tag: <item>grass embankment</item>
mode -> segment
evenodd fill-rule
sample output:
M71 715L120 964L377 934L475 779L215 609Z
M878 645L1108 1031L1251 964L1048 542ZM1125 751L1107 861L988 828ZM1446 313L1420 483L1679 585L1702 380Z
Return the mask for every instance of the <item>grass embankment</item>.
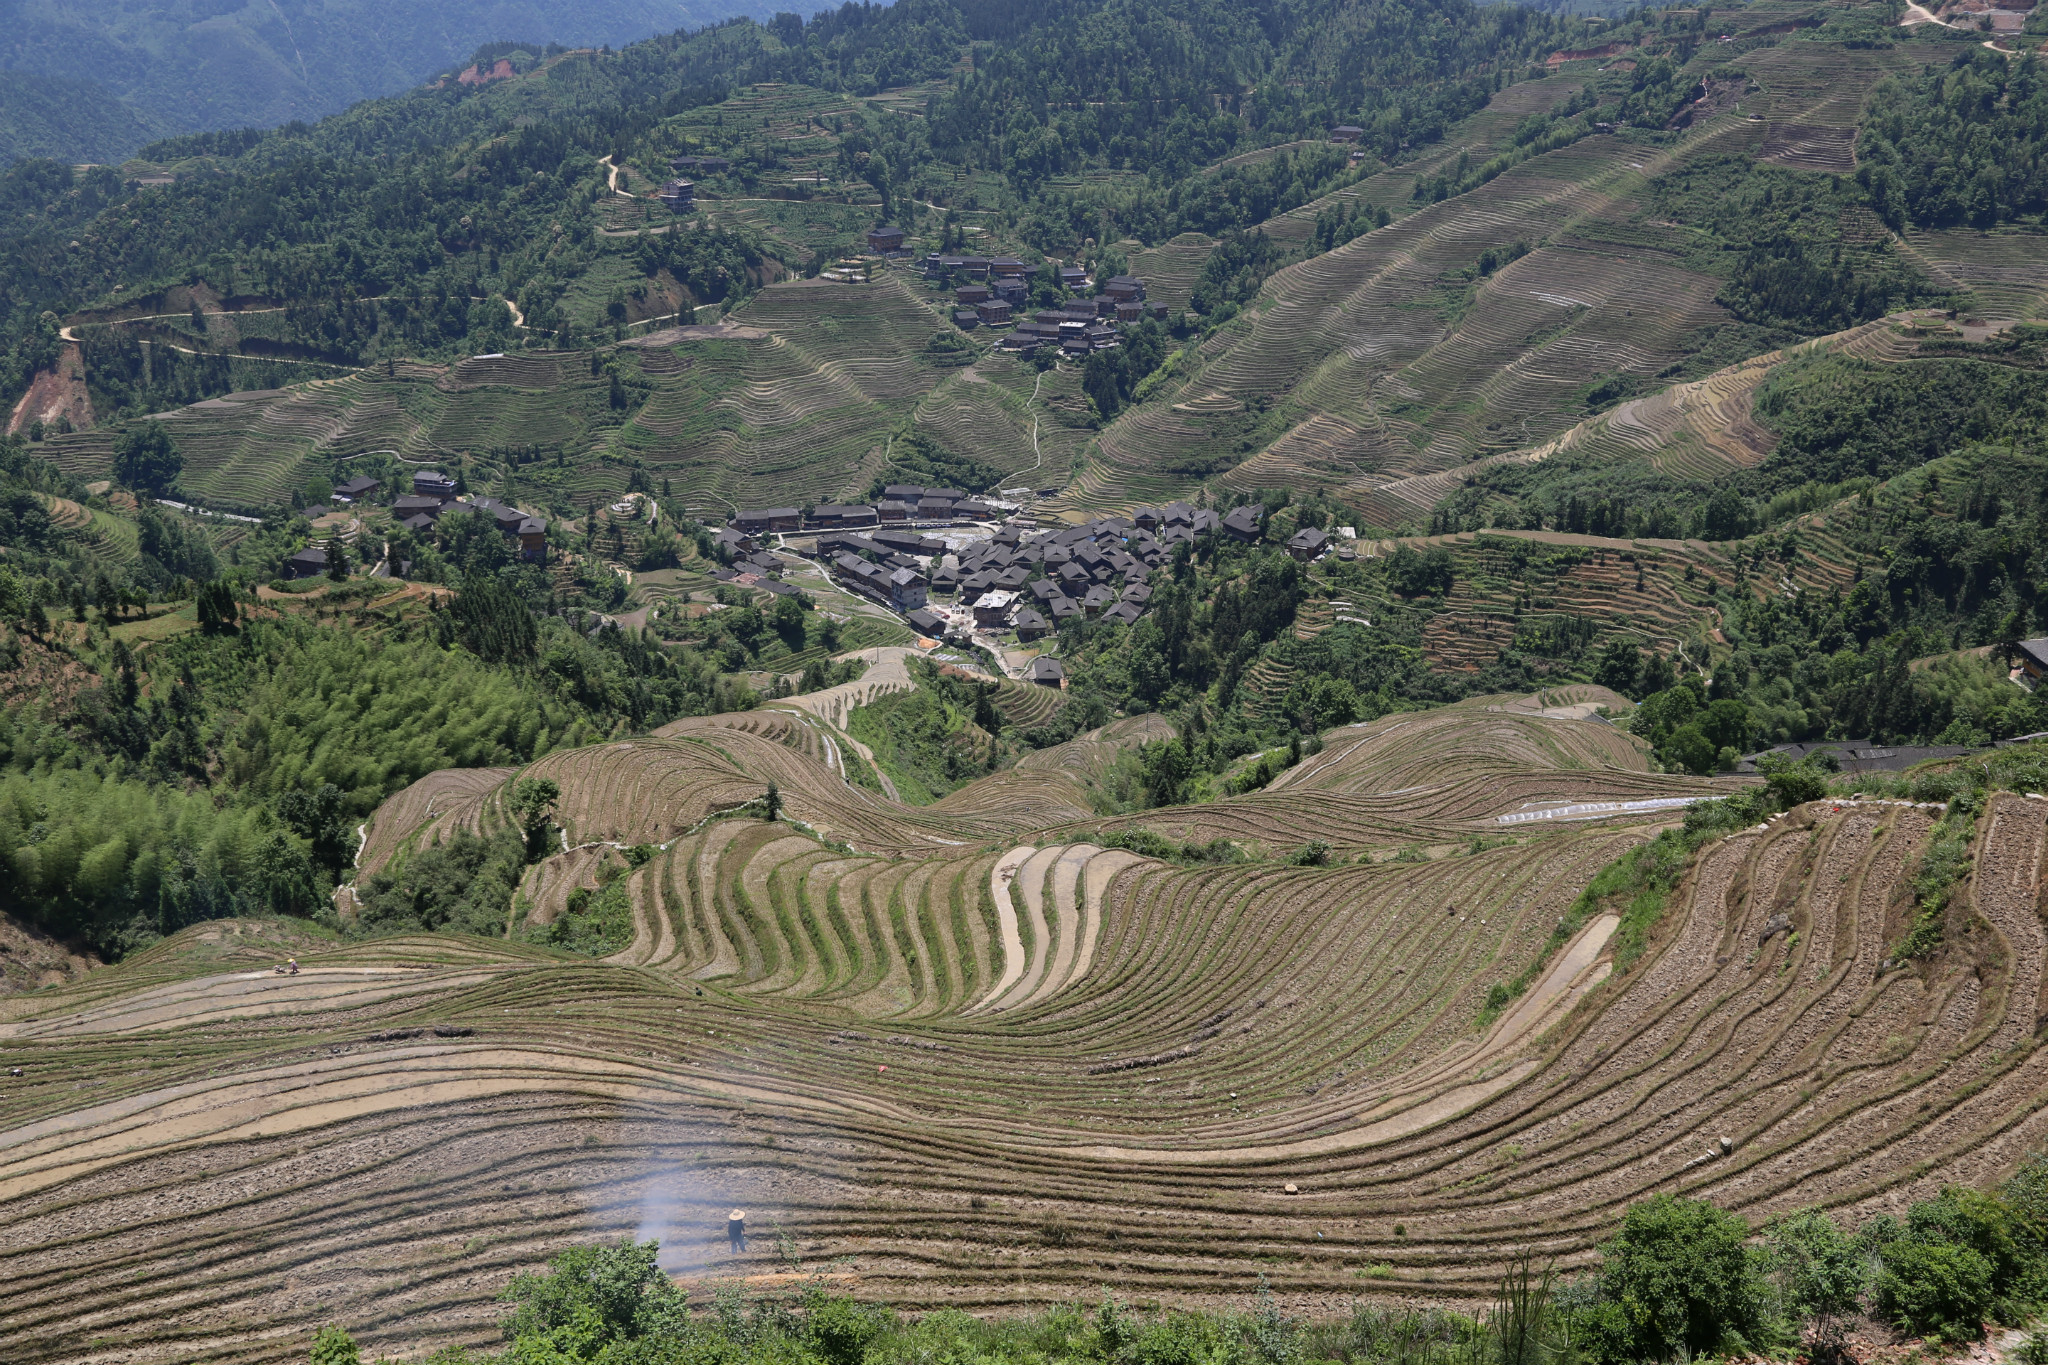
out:
M1475 1024L1478 1029L1486 1029L1535 982L1557 951L1570 941L1596 913L1617 913L1620 921L1610 942L1614 976L1625 975L1640 958L1650 935L1691 866L1696 850L1723 831L1718 827L1710 831L1666 830L1648 843L1634 848L1599 873L1559 921L1537 956L1513 979L1492 985ZM1724 807L1729 802L1714 802L1707 805Z
M885 694L850 713L848 733L868 746L906 804L927 805L1001 765L1005 750L998 737L1003 725L993 706L994 686L948 675L924 661L912 661L912 675L916 685L912 690Z
M1870 774L1837 783L1838 792L1948 804L1912 876L1916 915L1891 957L1902 960L1932 955L1948 937L1949 913L1964 882L1972 871L1978 823L1993 791L2048 792L2048 745L2027 744L1969 759L1928 765L1907 774Z

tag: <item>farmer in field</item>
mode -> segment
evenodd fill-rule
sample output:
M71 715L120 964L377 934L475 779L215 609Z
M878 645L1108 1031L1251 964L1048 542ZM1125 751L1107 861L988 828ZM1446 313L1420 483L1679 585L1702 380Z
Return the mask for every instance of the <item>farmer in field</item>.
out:
M745 1228L745 1211L735 1208L729 1213L727 1229L731 1252L735 1255L744 1253L746 1249Z

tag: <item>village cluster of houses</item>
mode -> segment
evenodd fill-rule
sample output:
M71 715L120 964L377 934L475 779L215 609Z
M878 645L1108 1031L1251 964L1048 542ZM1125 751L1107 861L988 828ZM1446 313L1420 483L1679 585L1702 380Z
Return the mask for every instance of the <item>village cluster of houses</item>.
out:
M1161 508L1141 507L1130 517L1102 518L1074 527L1028 533L1012 525L954 558L944 541L904 528L834 529L819 533L814 552L841 584L903 615L916 630L941 639L948 633L949 618L932 609L932 597L951 597L964 606L975 630L1014 631L1023 642L1043 638L1071 619L1134 623L1146 612L1152 593L1146 579L1168 562L1176 546L1210 533L1250 542L1262 536L1261 509L1256 503L1221 514L1178 501ZM782 563L759 548L759 528L736 521L717 535L734 556L734 569L772 575ZM1298 558L1314 558L1328 542L1322 531L1304 531L1289 546Z
M509 542L515 543L518 560L539 565L547 563L547 519L489 497L458 495L454 481L438 471L418 471L413 476L411 493L397 498L391 506L395 524L416 532L430 529L443 517L456 512L488 517ZM293 578L316 576L327 571L326 549L316 544L298 552L286 560L285 573ZM379 480L358 475L335 488L333 497L337 503L354 503L368 498L382 486Z
M728 527L717 534L716 541L732 553L731 566L718 566L709 570L710 576L719 581L737 583L741 586L761 589L775 596L800 596L799 590L782 582L779 577L787 565L787 561L761 548L757 538Z
M1056 268L1059 286L1076 294L1057 309L1046 309L1024 316L1030 292L1031 267L1019 258L929 253L920 266L927 279L951 282L954 294L953 322L965 331L985 326L1013 328L998 345L1006 351L1029 352L1046 345L1074 355L1112 348L1118 344L1117 327L1135 324L1148 317L1165 319L1165 304L1147 301L1145 280L1130 275L1111 278L1094 294L1081 293L1094 287L1087 268L1075 264ZM903 256L906 239L903 229L886 225L867 232L869 251L885 256Z
M956 566L942 566L932 574L933 591L954 593L969 607L976 630L1013 630L1022 642L1042 638L1072 619L1092 619L1134 624L1148 607L1152 592L1145 579L1166 563L1170 550L1163 542L1125 518L1108 518L1069 528L1026 535L1008 530L961 557Z
M1332 127L1328 133L1332 142L1350 145L1349 163L1354 166L1365 160L1368 154L1359 144L1364 137L1364 130L1361 126L1345 124Z
M2030 691L2048 677L2048 637L2019 641L2016 654L2017 666L2017 679L2023 687Z
M930 581L925 567L930 560L946 554L946 542L900 529L873 529L869 531L824 531L817 534L814 552L843 584L906 616L926 605ZM732 554L732 567L714 572L715 577L784 594L792 591L775 579L786 565L783 560L761 548L758 533L736 522L716 534L714 542Z
M1130 517L1100 518L1078 526L1033 532L1012 524L954 556L946 541L903 525L881 525L876 507L855 510L878 515L851 521L836 515L807 523L797 508L740 514L715 536L733 562L715 576L782 593L793 591L776 580L786 562L763 549L760 536L773 531L815 531L814 555L841 585L897 613L922 634L941 639L956 631L1013 632L1021 642L1037 641L1076 619L1135 624L1147 610L1153 593L1147 580L1169 562L1177 546L1209 534L1249 543L1263 538L1263 507L1252 503L1222 513L1178 501L1161 507L1138 507ZM947 504L958 491L891 485L881 506L907 507L917 514L926 500ZM1297 560L1312 561L1330 549L1330 538L1318 528L1302 528L1287 542ZM1032 681L1062 685L1056 665L1032 674ZM949 614L935 598L957 602Z
M914 523L945 524L991 520L1003 509L977 500L962 490L904 485L884 486L881 499L873 505L817 505L807 511L796 507L739 510L732 519L732 527L752 533L791 533L808 530L841 530Z
M453 481L436 471L421 471L414 473L412 494L396 499L391 510L398 526L415 532L429 530L445 515L466 513L489 517L503 534L517 543L519 560L544 565L547 557L547 519L488 497L458 495Z
M927 256L923 267L928 275L953 279L956 306L952 320L965 331L984 326L1013 328L998 345L1005 350L1025 353L1046 345L1074 355L1116 347L1119 326L1133 325L1148 317L1164 319L1165 304L1147 301L1145 281L1135 276L1113 276L1094 294L1079 293L1092 285L1083 266L1058 267L1060 286L1076 293L1058 307L1021 316L1029 291L1025 263L1009 258Z
M2022 33L2034 5L2034 0L1950 0L1937 9L1937 18L1953 27L1972 28L1997 37L2014 37Z
M1112 278L1097 295L1069 297L1059 309L1042 309L1021 321L998 344L1001 349L1020 352L1055 346L1064 354L1084 354L1118 346L1118 326L1135 324L1147 317L1164 318L1165 305L1146 302L1144 281L1129 276Z

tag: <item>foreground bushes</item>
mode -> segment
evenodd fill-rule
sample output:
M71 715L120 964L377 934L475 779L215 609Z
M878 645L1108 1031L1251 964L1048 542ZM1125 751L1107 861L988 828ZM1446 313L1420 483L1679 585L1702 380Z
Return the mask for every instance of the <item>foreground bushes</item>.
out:
M1757 1233L1745 1218L1703 1202L1661 1195L1630 1208L1595 1272L1561 1283L1527 1259L1509 1271L1490 1310L1476 1317L1438 1310L1359 1308L1349 1320L1307 1326L1285 1318L1262 1287L1253 1312L1137 1315L1108 1300L1092 1313L1071 1308L990 1323L950 1310L905 1322L889 1310L831 1294L816 1280L795 1299L749 1299L732 1283L697 1304L658 1268L654 1241L572 1249L556 1257L547 1273L518 1276L503 1297L518 1306L504 1324L509 1347L500 1354L442 1351L428 1365L934 1365L1044 1365L1048 1361L1125 1365L1310 1365L1314 1362L1390 1362L1399 1365L1608 1365L1801 1351L1813 1360L1841 1359L1844 1320L1866 1308L1909 1333L1951 1343L1979 1336L1987 1319L2010 1324L2030 1317L2048 1298L2048 1157L2035 1156L1994 1193L1956 1187L1911 1207L1902 1221L1878 1214L1852 1235L1825 1212L1810 1209L1778 1219ZM340 1329L329 1327L313 1346L316 1365L357 1365L358 1353Z
M2048 1159L2036 1155L1997 1192L1954 1187L1911 1207L1902 1223L1886 1214L1870 1218L1852 1236L1821 1210L1808 1210L1777 1220L1752 1240L1747 1220L1700 1202L1659 1196L1630 1210L1616 1239L1603 1247L1601 1270L1559 1291L1558 1334L1575 1352L1606 1365L1716 1353L1736 1355L1805 1348L1816 1358L1838 1356L1845 1319L1863 1310L1909 1334L1947 1343L1976 1339L1988 1321L2016 1324L2032 1316L2048 1298L2048 1172Z

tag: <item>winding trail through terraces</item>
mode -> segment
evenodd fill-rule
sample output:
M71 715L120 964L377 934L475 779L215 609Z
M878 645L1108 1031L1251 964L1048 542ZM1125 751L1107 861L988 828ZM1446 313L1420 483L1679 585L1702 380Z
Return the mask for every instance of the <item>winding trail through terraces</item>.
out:
M887 693L910 690L915 686L905 663L910 657L922 657L922 651L908 647L877 647L847 656L865 660L868 666L859 679L779 701L775 705L807 712L831 728L826 743L849 746L868 763L890 801L900 801L899 793L869 745L844 732L851 711ZM843 762L836 767L845 776Z

